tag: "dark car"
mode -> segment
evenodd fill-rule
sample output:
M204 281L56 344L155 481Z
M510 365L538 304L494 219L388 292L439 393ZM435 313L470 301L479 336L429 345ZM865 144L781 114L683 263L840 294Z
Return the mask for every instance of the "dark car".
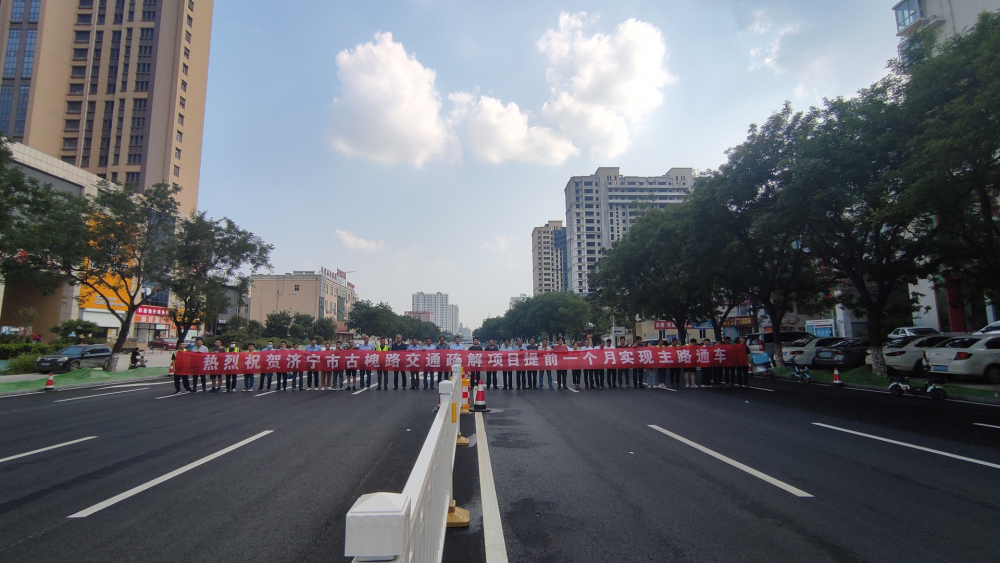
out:
M169 350L176 350L177 342L177 338L156 338L148 342L148 347L152 350L156 349Z
M111 349L105 345L75 345L64 348L55 354L39 357L35 362L35 367L40 373L73 371L84 367L104 367L112 355Z
M814 362L814 366L821 367L854 368L863 365L870 343L868 338L853 338L843 340L831 346L817 348Z

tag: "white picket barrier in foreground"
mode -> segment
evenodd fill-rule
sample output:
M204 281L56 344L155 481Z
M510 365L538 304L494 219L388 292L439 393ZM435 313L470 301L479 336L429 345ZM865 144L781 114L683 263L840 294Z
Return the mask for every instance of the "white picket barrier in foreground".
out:
M461 364L452 366L452 380L439 383L440 401L441 405L402 493L375 493L362 495L347 513L346 522L345 555L359 562L376 561L390 561L404 563L439 563L442 558L448 511L452 498L452 476L459 425L457 421L461 405Z

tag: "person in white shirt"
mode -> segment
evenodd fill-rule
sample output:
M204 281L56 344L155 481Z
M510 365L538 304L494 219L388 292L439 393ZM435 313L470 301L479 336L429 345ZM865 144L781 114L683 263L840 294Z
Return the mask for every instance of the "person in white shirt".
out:
M585 389L595 389L595 370L591 369L585 369L583 372ZM584 346L580 349L585 351L594 350L591 338L588 337L585 341Z
M503 376L503 390L513 389L513 371L503 371L502 378ZM500 352L510 352L515 350L509 339L505 339L499 348Z
M545 377L547 376L548 380L548 386L549 390L554 390L552 376L552 370L545 369L539 372L538 383L537 389L542 389ZM550 352L554 349L549 344L548 339L543 339L541 344L538 348L539 352Z

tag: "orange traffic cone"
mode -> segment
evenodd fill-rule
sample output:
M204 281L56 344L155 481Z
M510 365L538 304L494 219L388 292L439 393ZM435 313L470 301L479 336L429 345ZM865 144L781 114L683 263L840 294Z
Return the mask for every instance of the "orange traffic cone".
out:
M472 410L476 412L491 412L486 407L486 403L485 396L484 387L481 381L477 387L475 400L474 405Z
M174 364L172 361L171 363L168 370L168 376L173 376L175 373L174 368Z
M48 377L44 388L46 392L47 391L55 391L54 378L54 377L53 373L50 373Z
M839 375L839 370L835 366L834 370L833 379L833 385L839 387L841 387L843 383L842 382Z

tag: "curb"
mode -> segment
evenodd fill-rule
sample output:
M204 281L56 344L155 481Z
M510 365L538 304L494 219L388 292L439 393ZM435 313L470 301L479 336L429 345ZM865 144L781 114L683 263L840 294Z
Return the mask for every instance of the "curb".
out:
M975 403L1000 406L1000 399L994 398L964 395L957 395L950 392L946 401L956 400L968 403ZM841 385L845 388L853 388L865 390L880 391L886 391L886 387L875 386L864 384L857 384L845 382ZM786 376L775 375L774 379L779 379L785 381L794 382L796 381ZM834 386L828 382L821 383L832 388Z
M135 382L149 381L170 377L170 375L157 375L153 376L140 377L115 381L100 382L76 384L62 386L57 388L55 391L83 389ZM43 388L37 389L29 389L13 391L0 392L0 397L7 397L40 393L44 393Z

